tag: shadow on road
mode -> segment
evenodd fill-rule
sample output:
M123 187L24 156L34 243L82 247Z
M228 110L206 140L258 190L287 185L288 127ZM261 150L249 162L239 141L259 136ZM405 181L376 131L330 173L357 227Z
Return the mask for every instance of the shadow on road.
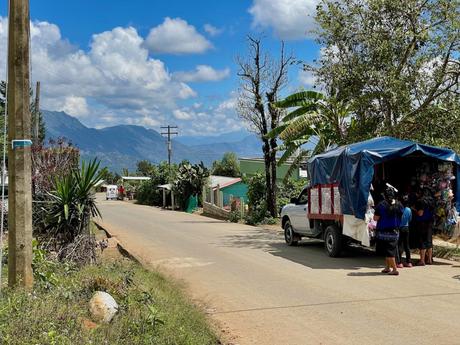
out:
M194 224L220 224L224 222L219 220L214 220L207 221L209 220L205 220L201 221L185 221L175 222L177 223Z
M359 277L376 276L387 276L387 274L384 274L380 272L351 272L347 274L348 276Z
M325 252L323 241L313 240L302 240L296 247L290 247L285 244L281 233L269 232L265 230L256 228L243 234L232 235L222 237L218 245L236 248L261 249L272 255L286 259L313 269L331 269L358 270L364 268L381 268L383 260L375 255L374 251L359 247L351 247L346 250L340 258L331 258Z

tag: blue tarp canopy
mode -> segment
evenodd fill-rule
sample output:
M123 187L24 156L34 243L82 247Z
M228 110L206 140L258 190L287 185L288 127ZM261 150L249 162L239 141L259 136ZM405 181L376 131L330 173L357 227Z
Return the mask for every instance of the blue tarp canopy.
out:
M453 150L421 144L406 140L402 140L390 137L379 137L374 139L343 146L313 157L308 162L308 172L312 185L338 183L340 188L342 213L353 215L358 218L364 219L370 187L374 176L374 166L398 158L405 157L414 153L420 153L427 157L438 159L442 161L455 163L457 176L456 182L455 195L460 195L460 158Z

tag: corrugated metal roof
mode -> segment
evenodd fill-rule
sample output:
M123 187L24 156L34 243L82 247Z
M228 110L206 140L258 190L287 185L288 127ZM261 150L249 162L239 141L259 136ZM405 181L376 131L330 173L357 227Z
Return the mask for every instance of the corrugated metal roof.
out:
M135 177L137 176L122 176L122 179L125 180L138 180L143 181L152 179L149 177L141 176Z
M211 175L210 178L211 186L214 190L219 184L220 188L226 187L232 185L241 181L241 178L229 177L223 176Z

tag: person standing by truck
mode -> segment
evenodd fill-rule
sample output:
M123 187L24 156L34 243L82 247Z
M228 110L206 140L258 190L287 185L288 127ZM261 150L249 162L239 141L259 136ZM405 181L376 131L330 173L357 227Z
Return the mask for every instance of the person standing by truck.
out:
M399 275L395 258L397 254L398 240L399 236L398 229L400 225L403 208L399 201L395 199L395 188L389 185L388 184L384 192L384 200L378 204L375 211L374 220L377 221L376 234L377 243L376 244L377 252L385 257L385 267L381 272L391 275Z
M416 213L415 220L417 232L419 243L420 259L416 266L425 266L425 264L432 264L433 259L432 258L433 249L432 238L432 231L434 218L433 207L433 201L430 195L430 191L426 189L421 193L422 197L417 201L416 206Z
M402 204L404 208L402 214L401 221L399 229L398 252L398 268L407 267L412 267L410 250L409 243L409 225L412 219L412 211L409 205L409 196L405 195L402 199ZM402 256L403 250L405 253L405 263L403 263Z

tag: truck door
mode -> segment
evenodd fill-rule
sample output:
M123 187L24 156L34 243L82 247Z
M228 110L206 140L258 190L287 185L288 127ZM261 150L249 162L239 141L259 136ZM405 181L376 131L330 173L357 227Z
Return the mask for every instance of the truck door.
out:
M308 198L308 191L306 188L299 196L295 205L292 209L291 218L291 222L293 227L297 232L304 233L308 232L309 228L310 228L307 216Z

